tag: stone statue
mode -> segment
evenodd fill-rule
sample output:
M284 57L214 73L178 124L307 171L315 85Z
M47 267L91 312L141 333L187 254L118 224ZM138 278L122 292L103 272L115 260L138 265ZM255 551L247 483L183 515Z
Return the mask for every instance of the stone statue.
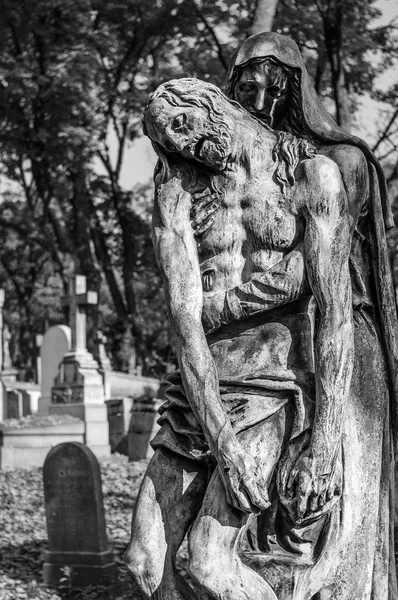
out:
M382 170L364 142L341 131L324 111L310 83L296 44L278 34L260 34L247 39L236 55L229 79L229 100L213 85L193 79L174 80L159 87L150 99L143 124L159 157L155 178L153 237L157 259L164 278L170 319L176 335L180 373L172 375L159 421L161 428L153 442L155 454L146 472L135 509L126 563L144 598L162 599L279 600L392 600L397 597L391 529L392 507L391 498L396 350L395 317L384 231L390 217ZM175 570L175 555L188 531L190 586Z

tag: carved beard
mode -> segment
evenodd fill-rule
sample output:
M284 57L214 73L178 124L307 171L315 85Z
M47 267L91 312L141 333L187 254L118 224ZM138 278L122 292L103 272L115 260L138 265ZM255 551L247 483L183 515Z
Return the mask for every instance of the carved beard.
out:
M223 123L218 123L216 127L216 131L212 133L209 137L198 143L199 147L196 151L197 158L209 167L221 170L226 167L227 161L231 153L231 149L232 145L231 140L231 136L228 127Z

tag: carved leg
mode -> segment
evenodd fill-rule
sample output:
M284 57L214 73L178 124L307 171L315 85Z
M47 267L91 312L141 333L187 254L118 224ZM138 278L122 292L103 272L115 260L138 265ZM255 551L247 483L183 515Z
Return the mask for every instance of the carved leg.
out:
M175 570L175 556L188 528L198 514L208 479L207 467L179 456L165 449L158 448L148 467L135 506L133 515L131 541L125 555L126 566L133 577L144 599L159 600L197 600L194 593L185 581Z
M268 583L257 572L242 563L237 551L239 539L246 531L252 517L231 507L226 501L224 487L217 469L210 482L199 514L189 535L190 572L202 587L216 600L277 600L277 597ZM260 465L267 479L271 478L273 470L279 458L283 440L282 428L275 426L277 421L283 422L284 414L281 410L279 414L239 435L242 445L255 456L259 458Z

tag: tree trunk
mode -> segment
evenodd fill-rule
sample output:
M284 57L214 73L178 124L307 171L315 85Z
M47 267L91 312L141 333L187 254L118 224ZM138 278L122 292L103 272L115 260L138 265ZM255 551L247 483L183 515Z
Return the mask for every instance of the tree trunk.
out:
M273 21L278 1L279 0L257 0L256 6L252 23L249 29L249 35L252 35L272 30Z
M342 37L342 8L340 0L329 0L325 9L320 12L322 16L325 40L325 44L329 61L331 66L333 90L336 107L336 120L339 126L349 133L351 125L350 101L348 95L343 64Z

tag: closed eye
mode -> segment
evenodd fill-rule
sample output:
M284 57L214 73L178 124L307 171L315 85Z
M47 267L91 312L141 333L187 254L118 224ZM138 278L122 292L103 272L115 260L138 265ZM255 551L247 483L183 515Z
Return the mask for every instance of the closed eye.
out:
M182 128L185 124L187 120L187 117L185 113L181 113L181 114L175 117L173 121L171 126L174 131L176 131Z
M253 92L256 90L256 86L250 83L242 83L244 84L240 84L238 90L240 91L238 92L247 93Z
M271 97L276 98L281 96L285 93L285 89L281 88L278 86L271 86L267 88L267 92Z

